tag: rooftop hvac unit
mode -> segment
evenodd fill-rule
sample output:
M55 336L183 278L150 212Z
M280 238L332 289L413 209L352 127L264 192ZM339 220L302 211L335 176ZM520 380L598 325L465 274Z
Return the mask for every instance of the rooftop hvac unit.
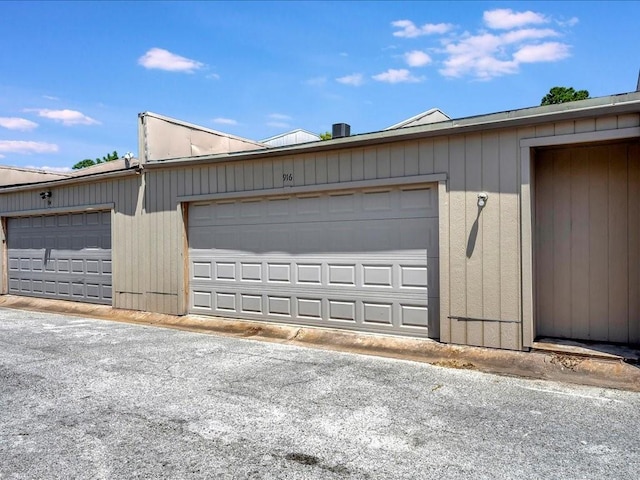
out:
M337 123L332 125L332 138L341 138L350 136L350 125L349 125L345 123Z

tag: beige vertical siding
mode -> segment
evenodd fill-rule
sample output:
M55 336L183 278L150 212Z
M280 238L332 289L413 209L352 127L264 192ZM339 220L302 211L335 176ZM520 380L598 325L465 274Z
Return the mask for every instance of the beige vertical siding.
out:
M144 300L145 289L140 274L142 264L147 248L145 230L141 225L143 218L141 214L142 200L140 194L141 176L134 175L110 180L105 180L94 183L79 184L46 188L52 191L50 207L40 198L39 193L42 188L19 191L0 195L0 212L10 217L10 212L42 211L47 208L62 210L66 208L79 208L95 205L114 203L112 229L113 305L118 308L144 310L146 306ZM7 288L4 284L2 292Z
M638 291L637 274L637 263L640 247L637 229L640 198L637 191L638 167L638 141L596 146L580 146L539 150L536 156L536 219L534 232L536 241L536 329L538 335L568 338L628 343L638 342L637 332L640 321L637 306Z
M448 258L441 258L441 268L446 268L445 283L439 287L447 292L441 305L441 339L447 342L513 349L522 349L520 249L520 210L519 195L521 178L519 152L519 139L539 136L560 135L593 131L597 128L618 128L637 125L638 115L626 115L597 121L593 119L565 122L537 127L490 131L480 134L440 137L323 153L314 153L198 167L150 170L146 174L148 185L145 197L149 237L153 248L161 248L163 256L147 263L149 290L147 309L157 311L186 313L185 291L178 291L184 266L181 254L180 219L177 196L282 188L284 172L294 173L293 186L311 185L440 173L448 174L447 191L441 210L447 208L448 226ZM479 213L477 206L477 192L489 192L488 205Z
M178 198L184 196L272 189L287 186L306 186L366 180L373 180L443 173L447 175L446 190L440 197L441 226L447 229L440 238L448 244L441 249L441 339L447 342L513 349L522 349L521 247L520 228L520 139L561 135L638 126L638 115L623 115L597 119L584 119L519 129L493 129L480 133L459 134L316 153L299 153L264 159L224 163L147 168L143 176L55 189L53 206L76 206L90 203L115 202L114 223L114 306L180 314L186 313L184 228ZM42 208L42 201L32 191L0 195L1 212ZM637 262L628 268L636 289L640 287L640 273ZM489 192L488 204L481 211L477 206L477 193ZM629 235L640 236L637 218L630 215ZM629 309L640 310L640 304L635 297L629 300ZM293 181L285 183L283 173L293 173ZM640 174L636 172L634 188L638 189ZM138 195L141 181L144 195Z

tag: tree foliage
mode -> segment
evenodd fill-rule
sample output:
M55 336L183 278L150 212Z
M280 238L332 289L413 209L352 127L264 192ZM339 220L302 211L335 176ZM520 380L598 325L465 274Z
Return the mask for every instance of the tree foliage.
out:
M589 98L589 92L586 90L580 90L576 91L573 87L561 87L557 86L550 89L549 93L544 96L541 101L541 105L550 105L582 100Z
M119 158L117 151L114 150L112 153L109 153L101 158L96 158L95 160L89 159L84 159L76 163L72 168L72 169L76 170L115 160Z
M327 131L327 132L319 134L321 140L328 140L332 139L332 135L331 133Z

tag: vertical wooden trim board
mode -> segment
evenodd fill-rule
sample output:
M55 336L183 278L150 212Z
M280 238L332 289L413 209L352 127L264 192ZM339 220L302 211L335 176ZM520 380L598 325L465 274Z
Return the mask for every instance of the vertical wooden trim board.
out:
M535 334L535 319L533 313L533 257L532 234L532 220L533 216L532 207L532 197L531 192L533 191L531 183L532 179L531 171L532 165L530 147L521 147L521 189L520 193L521 201L521 226L522 258L521 262L522 276L522 307L523 337L522 342L524 347L531 348Z
M450 253L449 248L449 210L447 186L447 181L439 181L438 186L439 244L439 273L440 279L439 284L440 288L439 295L439 310L440 322L438 330L433 338L440 338L441 341L448 343L451 337L450 326L451 321L449 317L450 313L450 290L449 257Z
M1 230L2 246L1 244L2 250L2 278L1 276L2 284L0 287L0 293L4 294L8 294L8 244L8 240L7 217L2 217L0 225Z
M188 314L189 304L189 255L188 232L188 219L189 203L183 202L178 205L181 233L180 240L180 257L182 261L182 268L178 268L179 276L179 288L182 290L178 292L178 308L179 314L184 315Z

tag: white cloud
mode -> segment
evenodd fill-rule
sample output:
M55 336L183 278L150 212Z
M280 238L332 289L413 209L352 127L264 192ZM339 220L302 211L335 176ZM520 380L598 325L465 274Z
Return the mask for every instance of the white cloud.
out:
M532 63L557 61L566 58L570 55L568 45L556 42L549 42L541 44L524 46L514 54L514 60L520 63Z
M29 141L0 140L0 153L30 154L35 153L54 153L58 151L58 145L49 143Z
M510 9L497 9L489 11L485 11L483 15L484 22L489 28L496 29L510 29L524 26L525 25L546 23L549 20L542 14L530 11L520 12L515 12Z
M343 57L348 57L349 54L346 52L340 52L340 54L339 55Z
M290 120L293 118L289 116L289 115L277 113L272 113L268 115L268 118L275 120Z
M25 112L37 112L38 116L60 122L64 125L68 126L81 124L86 125L100 124L100 122L78 111L66 109L59 110L41 109L26 109Z
M520 63L556 61L569 55L569 46L560 42L535 43L542 39L559 36L558 32L551 29L540 29L531 28L508 31L499 35L489 33L483 33L476 35L467 35L457 41L444 44L447 56L439 73L447 77L460 77L466 75L471 75L479 79L486 80L499 76L518 72ZM545 58L545 51L550 55ZM540 49L540 45L548 45Z
M557 20L556 23L561 26L564 27L570 27L574 26L579 23L579 19L577 17L573 17L567 20Z
M222 117L218 117L213 119L213 123L227 125L238 125L238 123L236 120Z
M398 20L391 23L392 26L401 29L393 32L393 35L397 37L409 38L413 38L425 35L441 34L445 34L453 28L452 24L443 23L435 24L425 24L421 26L416 26L411 20Z
M137 60L139 64L148 69L156 69L168 71L191 73L201 68L205 65L198 61L191 59L172 53L167 50L159 48L152 48Z
M266 123L266 125L270 127L281 128L290 128L290 124L289 124L285 122L273 121L271 121Z
M27 131L32 130L38 126L38 124L32 121L26 119L15 117L0 117L0 127L6 128L10 130L16 130Z
M511 44L521 42L528 40L536 40L551 37L555 37L559 35L558 32L551 29L522 29L518 30L514 30L503 34L499 36L500 43Z
M412 67L421 67L430 64L432 61L431 57L426 53L422 51L418 50L413 50L415 51L408 52L403 55L407 64Z
M408 67L414 68L437 64L439 73L446 77L462 77L467 76L482 80L487 80L500 76L518 73L522 65L530 63L554 62L570 56L571 45L559 40L564 33L564 29L578 23L578 18L558 19L543 13L529 10L516 11L505 7L483 11L484 27L475 32L471 31L459 32L453 24L445 23L419 25L408 19L397 20L392 22L394 37L411 38L433 35L440 45L425 45L420 49L408 51L401 56ZM425 77L417 77L406 69L391 69L371 77L378 81L393 83L422 81ZM551 25L558 25L565 28L555 30Z
M43 98L48 100L57 101L59 100L59 98L54 96L47 95L43 95Z
M337 82L347 85L356 86L361 86L364 82L363 75L359 73L353 73L355 74L347 75L342 77L336 78Z
M219 74L215 73L212 73L207 75L206 76L207 79L219 80L221 78Z
M396 83L415 83L419 82L423 80L423 78L413 76L409 70L405 69L389 69L386 71L371 77L377 81L395 84Z

